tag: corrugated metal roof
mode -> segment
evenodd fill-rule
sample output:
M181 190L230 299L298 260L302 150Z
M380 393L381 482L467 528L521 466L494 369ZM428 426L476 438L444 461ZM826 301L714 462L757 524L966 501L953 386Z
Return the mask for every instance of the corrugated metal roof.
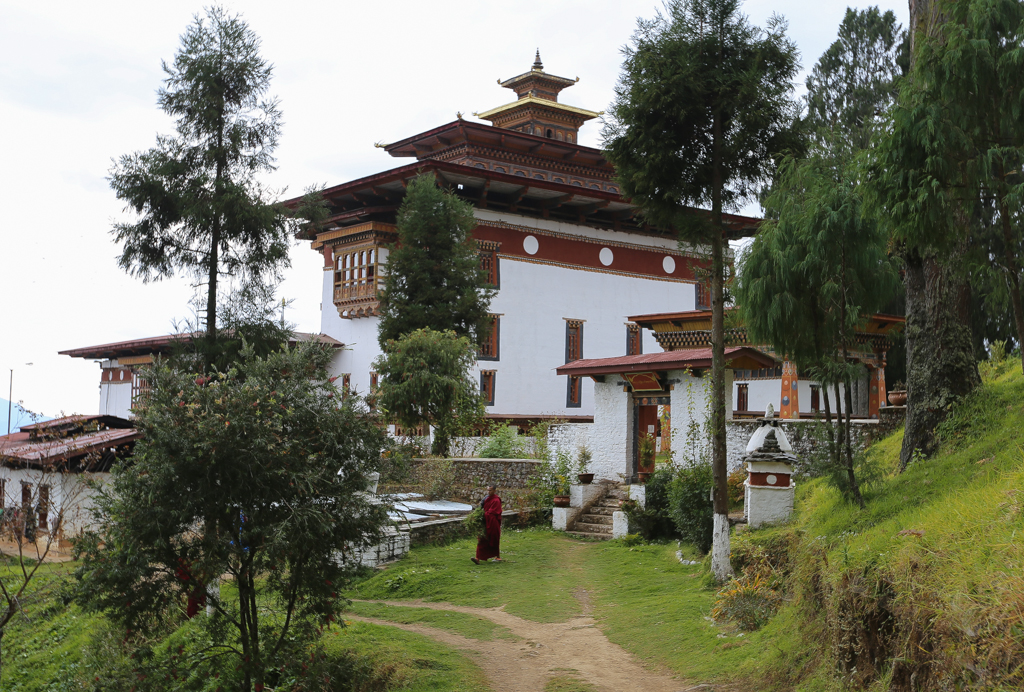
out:
M0 461L9 462L42 466L79 457L111 447L121 445L138 439L142 434L136 429L108 429L64 438L52 439L29 439L30 435L26 433L17 433L6 436L0 436Z
M57 352L61 355L67 355L71 357L92 358L116 358L120 356L166 353L175 342L187 342L197 337L203 336L204 332L190 332L131 340L78 348ZM344 347L343 343L329 336L322 334L295 332L294 337L289 343L293 345L298 342L304 342L313 340L338 348Z

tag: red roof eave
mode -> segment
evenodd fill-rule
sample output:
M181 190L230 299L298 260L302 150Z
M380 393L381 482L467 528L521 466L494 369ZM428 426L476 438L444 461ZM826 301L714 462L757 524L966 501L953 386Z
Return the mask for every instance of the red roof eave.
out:
M710 348L703 348L662 352L653 354L642 354L599 359L584 359L575 361L557 368L555 372L559 375L581 376L641 372L662 372L670 370L703 369L711 367L712 357ZM777 364L774 359L751 347L731 347L725 349L726 362L740 360L757 363L763 367L773 367Z

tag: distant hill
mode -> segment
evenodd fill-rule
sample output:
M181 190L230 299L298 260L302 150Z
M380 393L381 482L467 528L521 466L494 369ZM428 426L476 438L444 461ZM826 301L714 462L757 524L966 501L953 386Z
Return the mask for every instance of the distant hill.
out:
M15 402L10 409L11 426L10 428L11 432L15 432L23 425L29 425L35 422L53 420L54 416L36 416L30 411L28 411ZM7 435L8 425L8 420L9 400L0 397L0 435Z

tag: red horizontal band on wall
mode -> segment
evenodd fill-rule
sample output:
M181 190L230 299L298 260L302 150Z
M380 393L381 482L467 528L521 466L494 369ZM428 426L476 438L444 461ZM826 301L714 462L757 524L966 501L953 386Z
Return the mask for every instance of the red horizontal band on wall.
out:
M663 249L644 249L603 243L584 238L574 238L561 235L548 235L538 231L481 224L473 231L474 239L501 242L500 255L518 257L534 261L550 262L607 272L620 272L626 274L648 276L655 279L686 282L696 282L697 266L710 267L709 263L697 260ZM524 247L524 240L529 236L536 238L538 246L536 254L529 254ZM611 249L613 260L608 266L602 263L600 255L603 248ZM666 273L663 262L666 256L671 257L675 264L673 273Z
M778 473L773 474L762 472L750 472L748 480L750 486L776 487L787 488L790 486L790 474ZM768 476L775 476L775 483L768 483L768 477Z

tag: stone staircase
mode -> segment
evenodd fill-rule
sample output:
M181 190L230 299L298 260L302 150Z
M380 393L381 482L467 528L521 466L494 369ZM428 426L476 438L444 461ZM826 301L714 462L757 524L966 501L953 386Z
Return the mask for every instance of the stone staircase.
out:
M612 539L613 513L619 510L623 501L627 498L626 492L622 489L620 484L609 484L606 494L598 500L582 514L577 519L572 530L565 532L571 535L600 540L608 540Z

